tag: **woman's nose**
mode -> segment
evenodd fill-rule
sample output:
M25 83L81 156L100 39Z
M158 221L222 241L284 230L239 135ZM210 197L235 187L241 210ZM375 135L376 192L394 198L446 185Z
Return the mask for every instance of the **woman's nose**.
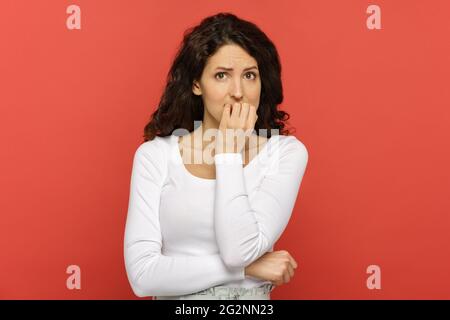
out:
M243 92L243 90L242 85L240 79L235 79L237 80L234 80L231 86L230 91L231 89L231 94L235 99L239 99L242 98Z

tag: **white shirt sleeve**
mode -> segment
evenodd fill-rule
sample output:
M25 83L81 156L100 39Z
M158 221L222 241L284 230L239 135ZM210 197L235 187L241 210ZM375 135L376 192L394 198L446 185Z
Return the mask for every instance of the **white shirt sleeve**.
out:
M273 245L279 238L289 222L308 160L308 153L306 147L293 136L279 141L279 156L276 161L274 168L265 175L261 184L250 201L245 186L244 176L241 153L223 153L214 155L216 170L216 184L214 217L216 238L223 261L230 267L243 267L247 266L270 250Z
M135 152L131 177L129 202L124 239L124 256L127 275L133 291L138 297L181 295L193 293L227 282L245 279L244 268L230 268L225 265L219 254L200 256L180 256L172 257L161 254L162 240L159 221L159 210L161 189L166 175L167 167L167 155L158 141L153 140L141 145Z

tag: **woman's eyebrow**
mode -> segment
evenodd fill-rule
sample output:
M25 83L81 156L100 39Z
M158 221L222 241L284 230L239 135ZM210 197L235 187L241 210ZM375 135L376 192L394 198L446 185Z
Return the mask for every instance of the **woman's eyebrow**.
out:
M221 69L229 71L233 71L233 68L220 67L220 66L216 68L216 70L219 69ZM243 70L246 71L252 69L258 69L257 66L250 66L252 67L248 67Z

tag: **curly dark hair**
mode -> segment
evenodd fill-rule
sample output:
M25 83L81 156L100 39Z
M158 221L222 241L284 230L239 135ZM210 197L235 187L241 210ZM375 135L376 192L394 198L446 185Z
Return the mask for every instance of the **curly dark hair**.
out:
M188 29L184 33L182 42L167 76L167 82L156 111L152 114L151 119L144 129L144 141L153 140L155 136L165 137L171 135L174 130L182 128L190 132L194 130L194 121L203 120L204 108L202 98L191 91L194 80L199 80L208 58L213 55L222 46L228 44L238 45L242 48L257 61L261 79L261 87L260 104L257 110L258 117L255 127L257 133L262 129L266 129L268 139L271 135L271 129L278 129L280 135L287 135L291 133L285 127L285 123L290 117L288 113L277 109L278 105L283 102L283 94L281 78L281 66L278 53L272 41L254 23L243 20L231 13L220 13L203 19L199 25Z

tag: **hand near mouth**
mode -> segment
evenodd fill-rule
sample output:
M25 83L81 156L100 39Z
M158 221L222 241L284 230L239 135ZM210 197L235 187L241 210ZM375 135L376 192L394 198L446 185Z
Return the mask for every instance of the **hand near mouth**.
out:
M225 105L216 138L216 142L215 153L240 153L244 147L247 138L250 137L254 129L255 124L258 117L256 112L257 108L251 104L245 103L234 103L233 105L229 104Z

